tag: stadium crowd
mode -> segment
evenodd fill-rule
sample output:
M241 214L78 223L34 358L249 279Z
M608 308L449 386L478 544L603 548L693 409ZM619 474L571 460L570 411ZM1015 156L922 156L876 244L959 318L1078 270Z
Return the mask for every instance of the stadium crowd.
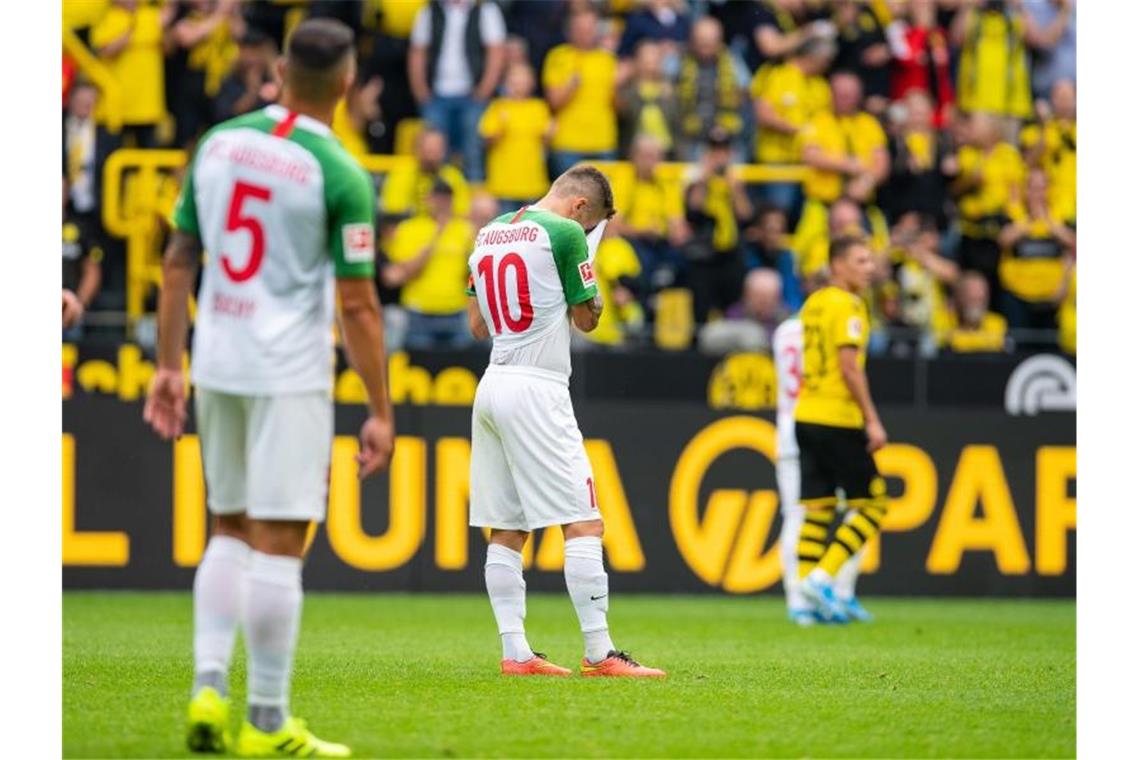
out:
M65 3L65 20L119 84L120 132L106 128L108 106L73 58L63 60L63 282L88 309L122 309L124 282L123 245L101 229L102 166L117 147L190 149L210 125L271 103L278 93L272 64L291 28L305 16L335 16L357 31L358 79L335 115L334 132L357 155L407 153L415 160L378 177L379 277L391 347L461 347L472 342L465 320L466 259L479 226L542 195L556 174L581 161L599 162L613 180L617 214L597 255L595 269L607 306L601 326L582 345L699 347L707 351L768 350L772 331L826 275L828 240L855 231L871 240L878 264L871 304L873 354L902 355L1057 348L1075 354L1076 109L1074 0L447 0L184 0ZM782 170L802 165L802 177Z

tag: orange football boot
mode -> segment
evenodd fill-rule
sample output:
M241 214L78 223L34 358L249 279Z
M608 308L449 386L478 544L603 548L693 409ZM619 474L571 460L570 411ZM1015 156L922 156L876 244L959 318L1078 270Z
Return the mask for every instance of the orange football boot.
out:
M540 653L534 653L534 657L524 662L519 662L512 659L502 659L501 664L501 672L506 675L527 676L571 676L571 671L548 661L545 655Z
M662 670L643 666L631 658L627 652L612 650L608 653L607 658L597 663L591 663L584 658L581 665L581 676L622 677L649 678L663 678L667 674Z

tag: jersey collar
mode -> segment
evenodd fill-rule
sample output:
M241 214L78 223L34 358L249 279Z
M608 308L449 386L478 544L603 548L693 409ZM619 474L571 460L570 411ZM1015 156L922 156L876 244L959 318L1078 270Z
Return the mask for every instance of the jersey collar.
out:
M326 125L317 120L305 115L298 114L295 118L295 126L324 136L331 136L333 131ZM271 104L265 108L265 114L275 121L280 122L286 119L290 116L290 112L283 107L277 104Z

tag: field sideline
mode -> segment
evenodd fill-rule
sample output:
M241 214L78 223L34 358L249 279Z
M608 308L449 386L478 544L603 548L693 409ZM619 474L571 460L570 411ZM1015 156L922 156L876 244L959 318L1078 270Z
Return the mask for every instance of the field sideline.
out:
M879 621L867 626L800 630L785 621L780 598L616 595L609 614L615 641L646 663L671 672L666 682L505 678L497 675L499 644L489 606L482 595L313 594L307 594L292 706L322 737L351 744L357 756L534 757L673 756L1048 757L1075 756L1075 603L1071 600L867 599ZM63 596L63 744L65 757L185 757L182 722L191 675L191 601L188 593L65 592ZM527 624L531 644L556 662L576 669L582 651L574 611L564 594L531 595ZM244 653L238 652L231 681L237 704L244 696Z

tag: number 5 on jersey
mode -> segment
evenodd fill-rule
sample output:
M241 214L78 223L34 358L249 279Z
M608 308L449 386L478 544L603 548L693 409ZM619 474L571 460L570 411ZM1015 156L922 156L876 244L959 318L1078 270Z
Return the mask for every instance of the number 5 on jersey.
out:
M502 335L504 322L509 332L522 333L531 326L534 317L526 265L524 260L518 253L512 252L502 256L496 269L493 255L484 256L477 264L477 271L484 284L488 310L492 319L495 335ZM519 316L515 317L512 311L512 300L508 291L508 270L513 270L514 278L514 303L518 306Z
M249 199L268 203L272 197L270 189L239 181L235 181L226 219L226 232L231 233L246 229L250 237L250 252L244 266L240 268L235 267L228 252L223 252L219 260L228 279L238 283L243 282L253 277L261 267L265 251L265 236L262 221L248 212L244 207Z

